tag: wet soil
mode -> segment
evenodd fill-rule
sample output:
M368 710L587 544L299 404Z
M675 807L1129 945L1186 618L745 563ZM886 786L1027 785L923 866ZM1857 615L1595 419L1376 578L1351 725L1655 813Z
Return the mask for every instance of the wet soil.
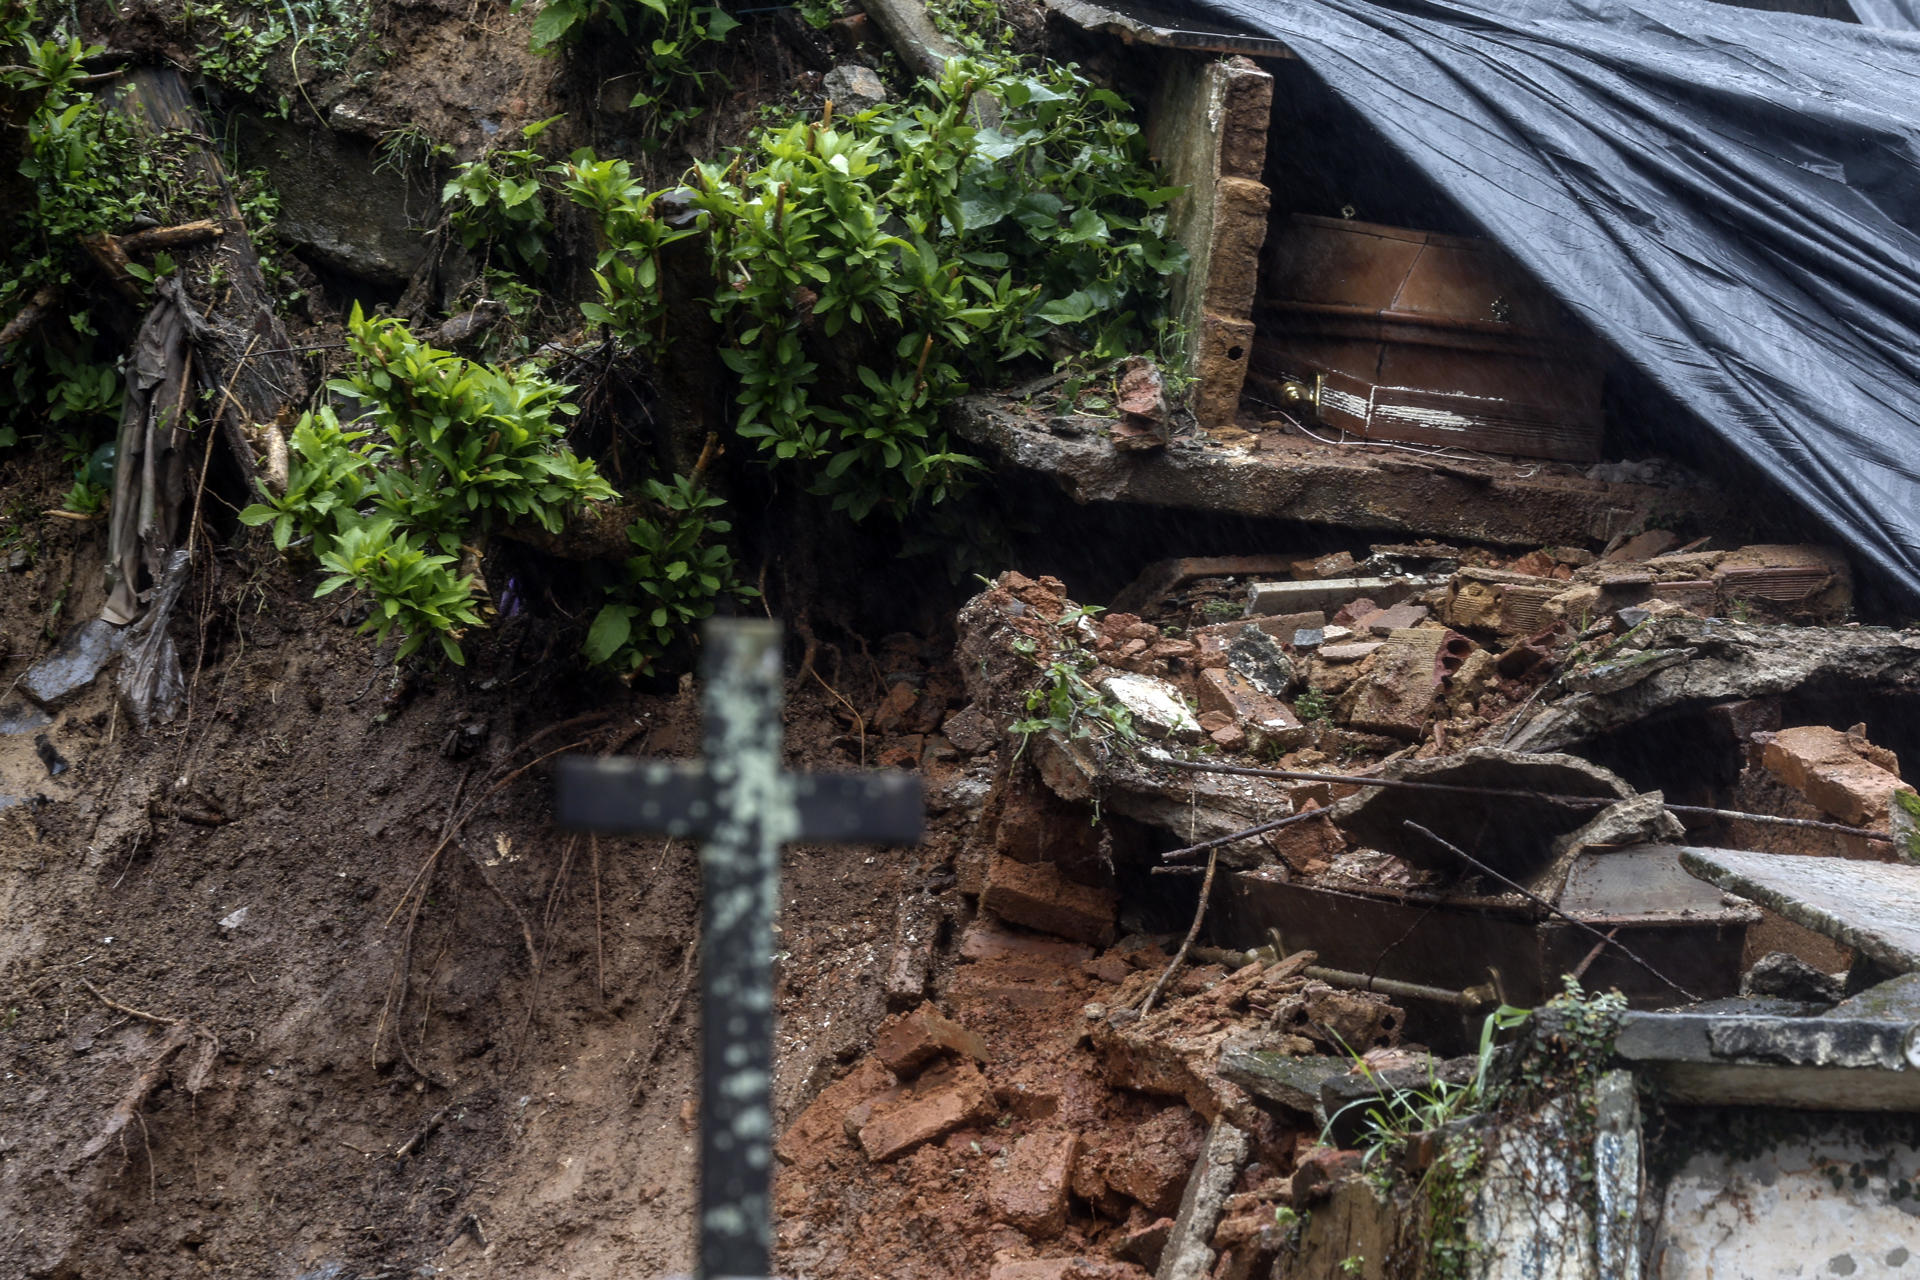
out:
M181 720L140 735L114 704L110 672L32 732L1 734L0 867L0 1274L39 1277L145 1276L368 1277L405 1274L598 1276L668 1274L690 1262L697 993L686 991L698 906L696 852L658 839L570 838L550 823L550 756L563 749L684 757L699 748L694 691L647 695L581 672L542 624L518 618L475 640L470 665L395 689L388 664L340 601L311 601L312 579L251 537L207 551L173 623L192 697ZM900 897L944 856L939 838L922 851L794 847L785 852L778 1094L783 1114L860 1048L884 1010L878 987ZM10 522L0 570L0 705L20 709L16 678L70 626L97 613L104 526L39 514L58 501L57 468L28 463L0 487ZM838 705L810 680L788 702L791 768L852 767L861 745L827 709ZM51 777L39 741L68 763Z

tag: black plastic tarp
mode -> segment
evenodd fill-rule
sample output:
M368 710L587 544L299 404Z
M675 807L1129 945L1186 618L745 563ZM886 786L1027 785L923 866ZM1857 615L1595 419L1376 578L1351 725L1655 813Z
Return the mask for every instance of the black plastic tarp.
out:
M1190 0L1192 6L1284 41L1305 65L1628 360L1915 600L1920 600L1920 35L1792 14L1735 9L1701 0Z

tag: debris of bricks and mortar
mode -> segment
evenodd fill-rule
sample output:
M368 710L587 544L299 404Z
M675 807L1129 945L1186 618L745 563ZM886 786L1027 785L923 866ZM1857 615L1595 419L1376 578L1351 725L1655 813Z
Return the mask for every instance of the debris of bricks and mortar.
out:
M912 972L872 1041L814 1094L780 1141L782 1244L795 1259L828 1257L834 1232L892 1213L973 1273L997 1277L1266 1276L1299 1240L1276 1211L1319 1207L1357 1232L1385 1210L1351 1190L1360 1156L1319 1142L1330 1114L1399 1080L1468 1079L1472 1033L1496 1003L1539 1004L1574 972L1593 990L1623 989L1636 1007L1686 1009L1695 999L1786 1001L1823 1009L1846 990L1857 949L1789 903L1758 907L1681 866L1681 845L1714 845L1895 863L1913 790L1866 726L1815 723L1820 696L1849 707L1920 694L1920 639L1853 623L1845 561L1816 547L1709 547L1658 534L1514 553L1425 541L1306 555L1221 557L1150 565L1107 611L1084 607L1058 579L1005 572L959 612L951 665L901 637L885 654L887 694L848 729L870 755L921 769L956 830L951 873L958 897L934 926L903 930L895 965ZM1355 913L1316 928L1335 899Z

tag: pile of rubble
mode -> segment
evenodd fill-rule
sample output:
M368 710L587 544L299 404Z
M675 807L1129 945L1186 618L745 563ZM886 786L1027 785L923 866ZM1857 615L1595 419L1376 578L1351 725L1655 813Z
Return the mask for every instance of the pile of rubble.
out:
M1920 635L1852 626L1846 564L1818 548L1763 546L1713 552L1642 534L1600 555L1554 547L1514 558L1426 543L1292 561L1271 556L1154 565L1106 611L1082 607L1057 580L1006 573L960 611L953 667L895 684L861 733L879 731L876 757L920 769L957 835L942 918L903 927L889 1017L866 1055L815 1093L779 1143L781 1243L796 1265L888 1267L891 1274L989 1274L997 1280L1156 1275L1163 1279L1405 1274L1420 1209L1356 1186L1347 1107L1401 1088L1474 1077L1473 1040L1497 1005L1542 1006L1571 974L1592 990L1623 992L1639 1018L1778 1017L1787 992L1796 1017L1837 1017L1834 1001L1920 964L1893 911L1849 908L1836 894L1920 895L1913 816L1920 806L1895 754L1852 729L1810 722L1807 699L1920 695ZM1676 794L1641 789L1590 759L1552 751L1647 723L1686 724L1681 750L1712 743L1713 769L1674 767ZM1635 1069L1700 1090L1688 1026L1634 1022ZM1610 1142L1639 1141L1637 1111L1609 1103ZM1475 1230L1496 1235L1520 1221L1483 1206ZM1507 1152L1525 1163L1565 1138Z

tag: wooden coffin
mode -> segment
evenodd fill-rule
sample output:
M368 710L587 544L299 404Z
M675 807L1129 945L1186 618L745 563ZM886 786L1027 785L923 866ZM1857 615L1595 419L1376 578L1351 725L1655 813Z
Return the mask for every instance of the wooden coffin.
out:
M1217 893L1217 935L1227 947L1253 947L1269 942L1269 929L1278 929L1288 950L1312 949L1328 967L1457 990L1487 982L1489 969L1497 970L1506 1001L1532 1007L1560 991L1562 975L1578 971L1589 990L1619 989L1635 1007L1665 1007L1683 999L1667 982L1615 947L1595 948L1596 936L1513 895L1484 897L1349 883L1317 884L1292 880L1278 867L1234 873ZM1734 995L1738 989L1747 930L1761 915L1748 903L1733 899L1682 869L1677 846L1644 845L1580 856L1557 897L1556 906L1590 927L1613 933L1636 954L1702 1000Z
M1598 345L1500 249L1489 241L1299 214L1269 238L1255 315L1256 335L1248 376L1253 395L1284 404L1281 383L1319 384L1318 419L1323 427L1370 439L1453 446L1491 453L1579 462L1598 460L1602 441L1601 372Z

